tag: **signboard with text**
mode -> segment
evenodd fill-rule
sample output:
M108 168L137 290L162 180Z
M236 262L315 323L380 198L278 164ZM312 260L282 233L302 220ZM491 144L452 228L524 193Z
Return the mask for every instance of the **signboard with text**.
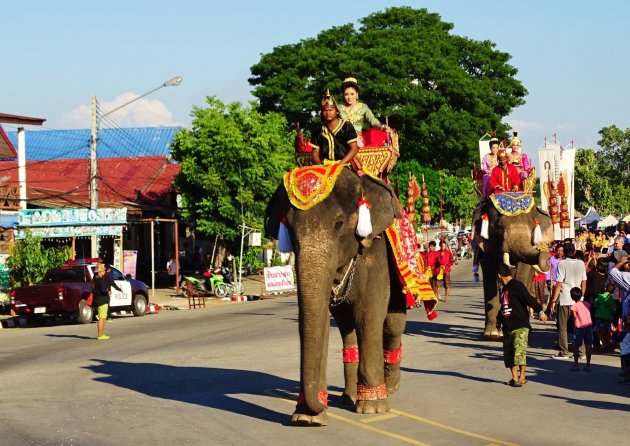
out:
M289 265L285 266L265 267L264 270L264 274L265 290L268 292L274 292L294 290L295 289L295 285L293 273L293 268Z
M127 208L101 208L97 209L77 208L64 208L62 209L34 209L20 210L18 214L18 227L25 227L60 226L106 225L127 224Z

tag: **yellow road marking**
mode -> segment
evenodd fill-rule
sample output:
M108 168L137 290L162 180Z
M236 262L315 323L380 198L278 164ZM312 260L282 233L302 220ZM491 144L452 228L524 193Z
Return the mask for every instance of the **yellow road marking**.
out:
M397 418L399 416L396 414L390 413L382 415L372 417L361 420L359 420L363 423L371 423L393 418Z
M485 446L518 446L517 444L507 442L490 437L474 433L425 418L394 409L390 409L390 413L365 419L360 421L357 421L335 414L330 410L327 411L329 417L363 429L367 430L417 446L431 446L428 444L420 441L371 426L368 423L394 418L400 416L424 423L437 428L449 431L473 438L489 441ZM264 391L269 395L276 397L290 404L294 404L296 400L290 400L272 390ZM336 392L328 392L332 395Z
M389 437L394 438L407 443L418 446L430 446L429 444L407 437L387 431L368 425L334 414L329 411L327 416L349 424L367 430Z
M461 434L467 436L484 440L491 442L491 444L507 446L517 446L516 444L507 442L471 432L458 428L451 426L422 417L411 414L394 409L390 409L392 413L396 414L425 423L438 428Z

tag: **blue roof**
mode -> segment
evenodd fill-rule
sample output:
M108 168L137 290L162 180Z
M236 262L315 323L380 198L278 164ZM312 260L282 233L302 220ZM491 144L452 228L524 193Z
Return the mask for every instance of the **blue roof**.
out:
M99 158L141 157L146 156L170 156L170 146L175 134L182 127L144 127L142 128L108 128L100 130L97 145L97 154ZM75 159L90 158L90 145L91 133L90 129L79 129L77 130L52 130L26 131L25 135L26 143L26 160ZM9 139L17 151L17 132L6 132Z

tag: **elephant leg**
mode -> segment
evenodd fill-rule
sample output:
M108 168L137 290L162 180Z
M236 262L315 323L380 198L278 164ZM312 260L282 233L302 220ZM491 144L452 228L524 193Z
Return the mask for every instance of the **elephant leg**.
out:
M384 280L387 287L384 291L377 285L365 293L364 305L357 305L355 309L355 317L357 321L357 333L360 355L358 374L357 399L354 410L358 413L382 413L390 410L385 380L383 354L383 332L384 322L387 315L387 303L389 291L389 276L386 269L379 274L372 271L369 275L377 277L370 277L372 284L379 284L378 280Z
M502 336L497 327L497 318L500 306L497 280L498 260L493 261L490 255L484 255L482 261L485 311L485 326L483 334L484 339L491 340L497 340Z
M343 403L354 406L356 401L357 393L359 354L359 350L352 309L349 304L345 303L330 308L330 311L334 318L339 329L341 335L343 346L344 384L344 391L342 397Z
M387 394L392 394L400 388L400 365L402 357L402 335L406 321L406 315L404 311L402 312L389 312L385 320L384 327L383 349L384 357L384 372L386 384Z

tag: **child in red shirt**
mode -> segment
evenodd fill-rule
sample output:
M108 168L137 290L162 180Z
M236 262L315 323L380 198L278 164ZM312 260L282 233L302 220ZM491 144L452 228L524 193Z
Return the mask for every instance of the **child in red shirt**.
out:
M570 308L574 318L575 325L573 345L574 357L574 364L569 371L579 371L578 360L579 362L579 348L583 342L585 343L586 359L586 364L582 370L590 373L590 365L592 352L593 336L593 327L590 310L590 304L582 299L582 292L580 288L575 287L570 290L571 299L575 302Z

